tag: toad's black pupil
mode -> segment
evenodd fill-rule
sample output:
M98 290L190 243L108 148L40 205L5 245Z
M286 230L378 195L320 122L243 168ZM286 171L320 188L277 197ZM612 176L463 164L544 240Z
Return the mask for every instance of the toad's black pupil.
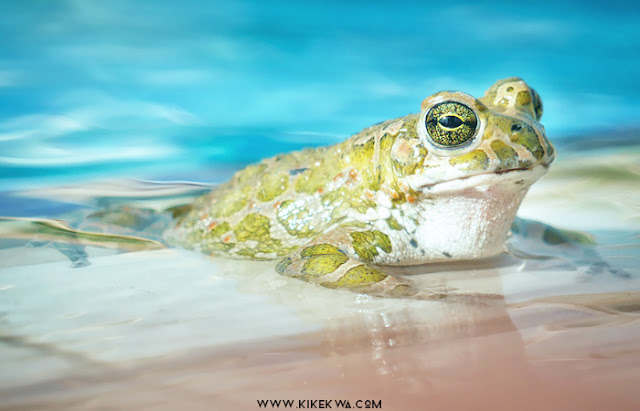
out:
M455 116L446 116L442 117L438 120L439 124L443 126L444 127L452 129L459 127L463 123L461 119L459 117Z

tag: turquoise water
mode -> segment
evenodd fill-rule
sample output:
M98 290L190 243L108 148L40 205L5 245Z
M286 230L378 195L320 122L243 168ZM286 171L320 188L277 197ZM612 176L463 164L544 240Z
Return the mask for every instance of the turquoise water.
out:
M460 89L478 95L498 78L520 75L541 94L545 107L543 121L552 140L562 148L565 142L571 150L583 143L585 133L600 132L607 140L594 143L610 147L617 132L640 126L640 81L637 74L640 68L640 9L635 2L578 2L540 1L529 4L502 2L420 2L334 1L312 2L278 1L209 1L99 2L69 1L3 1L0 52L0 188L1 192L115 177L219 181L239 167L269 155L306 146L333 143L376 122L418 111L422 98L442 89ZM11 200L1 201L0 214L26 214ZM634 132L620 144L640 140Z

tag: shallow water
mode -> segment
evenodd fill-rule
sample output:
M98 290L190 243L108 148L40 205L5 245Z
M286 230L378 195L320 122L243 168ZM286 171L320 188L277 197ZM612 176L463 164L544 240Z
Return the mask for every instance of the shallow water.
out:
M447 298L435 301L385 299L321 288L275 274L272 263L227 260L174 249L138 250L87 246L85 255L44 238L16 238L0 222L0 409L259 409L258 400L319 400L381 401L381 409L640 409L640 347L640 117L637 46L640 42L638 5L585 2L580 6L556 1L514 6L507 2L444 4L333 1L317 3L235 1L214 4L196 0L134 4L125 1L93 2L66 0L52 3L4 2L0 32L7 41L0 43L0 216L60 218L81 229L106 229L87 220L86 216L109 205L132 204L162 209L202 192L250 162L282 151L335 142L372 123L417 111L422 98L441 89L461 89L477 95L498 78L518 75L537 89L546 107L543 122L560 156L548 175L530 189L519 216L592 235L608 268L597 274L565 255L526 242L517 246L530 254L463 263L397 268L423 287L447 291ZM163 225L120 234L153 236Z
M505 255L482 261L395 268L423 287L449 290L448 297L438 302L380 298L326 289L275 274L272 262L250 262L203 256L189 251L168 249L122 253L116 249L87 247L89 266L71 268L69 259L53 247L24 248L8 241L0 252L0 283L3 341L0 397L5 408L54 409L118 408L253 409L262 400L320 400L381 401L384 409L466 409L473 407L500 409L604 409L636 409L640 403L635 389L638 383L640 320L640 225L634 212L622 216L612 208L621 201L639 201L638 178L624 182L617 182L620 197L606 196L611 187L595 185L590 192L597 201L583 203L585 213L604 202L611 214L596 214L610 222L609 230L596 218L582 220L582 225L595 234L600 255L617 271L592 275L564 258L521 259ZM575 201L585 183L582 171L573 177L565 168L579 170L579 165L565 161L536 187L522 206L524 216L543 208L549 192L554 192L554 202ZM549 222L570 222L571 208L552 207L542 216ZM105 194L126 194L127 184L116 182L102 186ZM623 167L625 154L607 158ZM43 195L53 199L58 191L49 188ZM97 195L80 190L85 202ZM58 190L68 199L69 187Z

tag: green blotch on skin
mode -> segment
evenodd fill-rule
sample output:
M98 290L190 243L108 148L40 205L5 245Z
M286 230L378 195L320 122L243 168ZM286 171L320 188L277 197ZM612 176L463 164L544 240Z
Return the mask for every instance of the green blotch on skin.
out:
M461 166L462 169L466 171L473 170L483 170L487 168L489 164L489 159L485 152L481 150L475 150L471 152L462 156L450 159L449 162L452 166Z
M325 244L317 244L303 249L300 253L300 258L307 259L302 269L302 273L308 276L321 276L332 273L348 260L349 258L334 245L323 243Z
M310 223L308 219L311 213L307 208L296 206L293 200L285 200L280 206L276 214L276 219L289 234L300 238L308 237L315 234L315 230L311 228Z
M391 217L386 220L388 227L394 230L402 230L405 228L393 217Z
M262 241L270 238L270 222L267 216L256 213L248 215L240 221L234 230L237 239L242 242L250 240Z
M306 258L315 255L327 255L331 254L340 255L344 255L344 253L339 250L336 246L329 244L317 244L312 246L304 248L300 254L301 258Z
M385 234L377 230L373 231L353 232L349 234L353 240L353 246L356 252L363 261L370 262L379 254L378 248L389 254L392 250L391 243L389 237Z
M529 92L523 90L518 93L516 97L516 103L521 106L525 106L530 104L532 100L531 96Z
M519 159L517 154L515 150L500 140L495 140L491 143L491 147L500 161L501 165L505 168L514 168L519 167Z
M377 162L374 160L376 156L376 139L374 134L381 132L378 128L383 128L383 124L370 129L367 133L360 133L357 140L361 140L369 133L369 138L364 141L357 144L351 143L351 145L345 144L340 159L340 169L345 170L353 169L358 173L358 178L361 182L357 190L369 189L375 191L379 190L387 177L392 171L392 164L388 154L394 141L394 137L386 132L379 140L378 143L379 156ZM353 193L352 196L358 196L360 193Z
M234 233L238 242L244 242L253 240L258 243L253 248L240 249L236 254L257 258L255 254L262 253L267 254L272 253L276 253L281 256L286 250L282 248L282 244L280 240L272 238L270 234L270 221L266 216L256 213L248 215L240 221L234 229Z
M349 154L350 161L350 165L359 170L363 181L367 187L373 190L379 190L381 183L381 165L373 163L375 151L375 139L371 138L363 144L355 145Z
M343 254L328 254L326 255L314 255L309 257L307 261L305 261L302 271L303 274L312 277L323 276L334 272L350 258Z
M544 150L533 128L526 124L522 124L522 129L519 131L511 135L511 141L523 146L537 159L541 159L544 154Z
M280 173L265 173L261 179L260 188L257 195L257 200L264 202L271 201L281 194L287 189L289 182L288 175Z
M380 140L380 150L379 163L374 174L374 180L369 188L376 191L380 190L382 184L389 180L389 176L393 175L394 171L392 159L389 154L395 138L388 134L385 134Z
M364 265L361 265L350 269L339 279L335 281L322 283L322 285L328 288L359 288L368 286L384 280L388 275L382 271L375 268Z

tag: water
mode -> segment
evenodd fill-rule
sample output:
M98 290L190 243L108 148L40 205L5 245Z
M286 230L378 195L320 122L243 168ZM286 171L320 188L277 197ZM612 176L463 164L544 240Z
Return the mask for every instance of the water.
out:
M441 89L460 89L478 96L499 77L521 76L541 94L545 109L543 123L560 156L548 176L532 188L519 215L567 229L594 234L598 253L614 268L630 274L590 276L566 258L520 259L507 256L468 264L423 266L411 274L426 286L454 288L461 297L452 302L385 300L325 289L275 275L271 263L228 261L170 249L121 253L118 249L91 247L70 266L69 251L25 240L0 238L0 408L61 409L114 408L255 409L259 399L321 399L382 400L383 409L465 409L482 406L497 409L637 409L640 266L640 156L639 7L634 3L540 1L529 5L500 2L481 5L476 2L437 3L244 1L224 2L2 1L0 64L0 216L58 218L69 220L88 214L110 202L125 202L146 192L139 180L178 181L146 199L159 207L207 188L179 181L208 184L224 181L236 170L263 157L312 145L331 144L379 121L418 111L422 98ZM468 297L475 294L498 296L492 299Z
M88 2L70 0L55 2L2 2L4 19L1 27L0 94L4 103L0 114L0 188L9 189L115 176L187 179L191 181L220 180L220 176L204 169L225 166L233 168L276 153L306 146L336 142L370 124L417 111L422 98L441 89L461 89L478 96L498 78L516 75L525 78L541 95L545 105L544 123L554 142L586 132L618 130L640 125L638 34L637 23L640 12L635 2L580 2L539 1L529 5L495 2L484 6L473 2L440 3L404 2L400 5L371 1L300 3L289 1L179 2L162 1L132 5L130 1Z

